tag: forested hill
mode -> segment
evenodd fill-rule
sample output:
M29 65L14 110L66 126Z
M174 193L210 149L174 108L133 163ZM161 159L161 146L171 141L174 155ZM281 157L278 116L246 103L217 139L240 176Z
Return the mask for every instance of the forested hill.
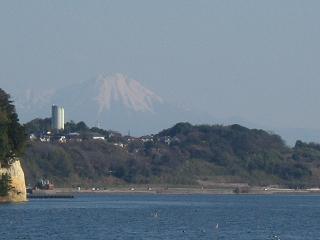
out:
M319 169L320 163L320 146L316 144L308 144L298 141L294 148L287 147L280 137L262 130L249 129L239 125L223 126L215 125L211 126L205 125L194 126L188 123L180 123L155 135L138 138L127 136L116 136L111 132L95 128L89 128L83 123L79 124L69 123L69 129L78 130L83 137L80 142L71 140L63 143L55 142L42 142L35 140L29 143L24 159L24 163L27 179L30 183L34 183L38 178L46 177L61 186L100 184L101 185L121 183L160 183L183 184L196 184L200 181L244 182L254 185L280 184L294 187L301 186L316 186L320 179ZM94 140L87 137L98 132L106 140ZM81 125L81 129L76 128Z

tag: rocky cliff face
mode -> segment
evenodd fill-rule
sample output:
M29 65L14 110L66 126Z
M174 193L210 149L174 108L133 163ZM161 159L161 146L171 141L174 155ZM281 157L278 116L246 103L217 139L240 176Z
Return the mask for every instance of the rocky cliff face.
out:
M0 202L22 202L27 200L26 196L26 192L25 179L24 173L20 163L20 161L16 161L8 167L4 168L0 168L0 175L7 173L11 176L12 180L12 187L14 187L14 189L10 191L8 196L4 197L0 197Z

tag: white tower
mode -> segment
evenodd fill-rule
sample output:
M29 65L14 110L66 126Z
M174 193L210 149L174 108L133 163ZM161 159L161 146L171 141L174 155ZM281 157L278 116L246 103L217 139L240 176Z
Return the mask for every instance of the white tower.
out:
M63 130L64 128L64 109L65 108L61 107L55 105L52 105L52 111L51 122L51 126L53 130Z

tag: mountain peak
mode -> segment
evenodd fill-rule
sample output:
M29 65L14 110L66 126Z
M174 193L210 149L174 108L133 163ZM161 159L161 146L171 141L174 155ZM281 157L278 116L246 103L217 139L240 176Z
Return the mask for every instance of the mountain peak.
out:
M130 79L125 75L119 73L112 75L99 75L96 81L96 86L98 89L98 94L95 100L96 100L99 106L99 111L100 113L110 109L112 102L120 102L128 108L133 110L137 112L153 112L153 103L163 103L163 99L150 90L145 87L135 80Z

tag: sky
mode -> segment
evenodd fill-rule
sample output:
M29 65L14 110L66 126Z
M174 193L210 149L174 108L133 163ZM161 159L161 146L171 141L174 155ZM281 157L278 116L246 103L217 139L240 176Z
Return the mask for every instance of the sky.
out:
M256 124L275 127L320 129L320 96L319 92L320 86L320 1L270 0L266 1L248 0L219 1L211 0L126 0L103 1L93 0L62 1L34 0L23 1L9 0L0 2L0 87L13 93L21 89L50 89L88 80L100 74L123 73L147 86L164 98L207 112L218 118L240 118Z

